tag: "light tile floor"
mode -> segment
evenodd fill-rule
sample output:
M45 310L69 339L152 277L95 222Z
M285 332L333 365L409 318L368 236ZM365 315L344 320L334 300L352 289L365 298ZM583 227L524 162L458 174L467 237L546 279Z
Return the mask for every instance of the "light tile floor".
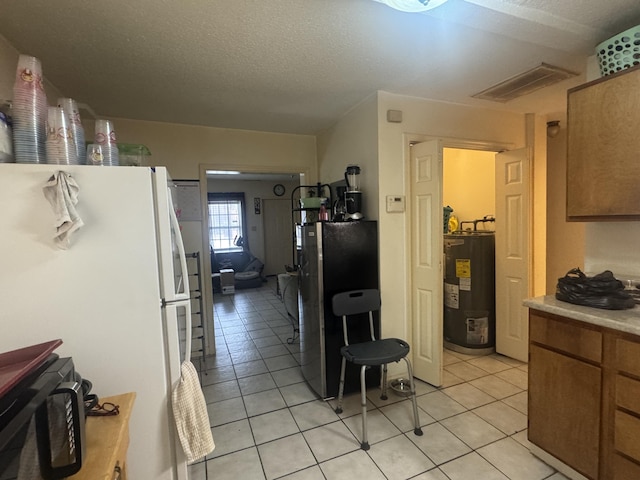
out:
M376 388L370 390L368 424L371 449L366 452L358 448L361 425L359 394L346 396L342 415L334 413L335 401L322 401L309 389L299 370L299 342L287 343L293 330L275 290L275 280L270 280L260 288L238 291L233 295L215 295L215 327L217 354L201 366L202 382L216 448L207 458L189 467L190 480L258 480L263 479L316 480L360 479L473 480L562 480L564 476L529 453L527 438L527 364L499 355L476 357L449 351L444 352L444 385L438 388L417 380L417 399L424 436L414 436L410 401L390 393L388 401L382 401Z

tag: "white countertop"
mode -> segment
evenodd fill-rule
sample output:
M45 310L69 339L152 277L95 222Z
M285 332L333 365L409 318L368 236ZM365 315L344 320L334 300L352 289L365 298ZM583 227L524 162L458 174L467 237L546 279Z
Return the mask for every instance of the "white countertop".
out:
M608 310L576 305L558 300L552 295L538 297L524 300L523 304L529 308L569 318L599 326L623 332L640 335L640 306L636 305L633 309L619 310Z

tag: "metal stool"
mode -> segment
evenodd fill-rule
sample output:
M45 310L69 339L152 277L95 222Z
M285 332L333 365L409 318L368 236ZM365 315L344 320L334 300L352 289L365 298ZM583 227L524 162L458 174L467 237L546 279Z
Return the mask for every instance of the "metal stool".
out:
M338 399L338 404L335 410L338 414L342 413L342 404L345 379L346 361L361 366L360 377L361 388L362 428L363 432L361 446L364 451L370 448L368 441L366 417L367 413L365 372L367 367L382 365L381 394L381 399L386 400L387 382L387 364L391 362L398 362L403 358L407 365L410 384L414 418L414 434L420 437L423 433L420 424L411 365L407 357L410 350L408 343L401 339L393 338L376 340L374 332L373 311L380 309L380 292L376 289L346 291L332 296L332 309L335 316L342 316L344 341L345 345L341 349L342 360ZM347 316L368 313L371 337L371 341L353 344L349 345L348 338Z

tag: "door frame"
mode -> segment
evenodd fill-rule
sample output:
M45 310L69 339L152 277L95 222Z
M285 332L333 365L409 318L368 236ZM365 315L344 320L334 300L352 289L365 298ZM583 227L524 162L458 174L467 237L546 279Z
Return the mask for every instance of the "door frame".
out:
M486 141L482 141L460 138L442 137L423 134L407 133L403 133L404 157L405 185L411 185L411 145L417 143L433 140L440 140L443 148L450 148L470 150L490 151L498 153L509 150L516 149L515 144L509 143ZM411 285L411 277L413 257L412 246L412 239L414 225L411 218L405 224L405 251L410 252L407 256L407 263L405 267L406 278L405 279L406 285ZM410 332L410 343L416 341L412 337L416 327L413 323L413 316L414 300L411 288L406 288L406 305L408 305L407 320L407 331ZM442 351L437 348L432 349L436 355L442 355ZM413 211L414 205L407 204L407 211ZM441 171L439 180L442 185L443 180ZM407 201L411 202L410 195L406 195ZM412 355L412 361L414 361L415 349ZM439 268L442 272L443 265ZM440 380L442 383L442 374ZM442 204L442 197L440 201Z
M300 168L293 166L270 166L235 164L224 164L202 163L199 167L199 182L202 219L202 251L201 258L202 264L203 285L212 285L206 280L211 278L212 273L209 258L209 241L208 234L209 228L207 210L208 212L208 199L207 170L230 171L245 173L264 174L286 174L299 175L301 183L308 183L316 177L311 175L311 168ZM205 355L212 355L216 354L215 339L213 295L213 288L202 288L203 305L202 320L205 326L204 339Z

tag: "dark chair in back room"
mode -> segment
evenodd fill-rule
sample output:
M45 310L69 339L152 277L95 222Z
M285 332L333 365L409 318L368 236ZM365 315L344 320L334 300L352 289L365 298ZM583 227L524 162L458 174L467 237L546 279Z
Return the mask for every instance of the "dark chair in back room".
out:
M334 315L342 317L344 341L345 345L341 349L342 360L338 402L335 412L341 414L345 379L346 361L361 366L360 376L361 390L362 422L362 434L361 447L364 451L369 449L367 434L367 417L365 370L372 366L382 366L381 391L381 399L386 400L387 384L387 363L398 362L402 359L406 361L411 390L411 400L413 405L414 425L414 434L419 436L423 434L420 426L412 368L407 356L410 350L408 343L403 340L395 338L382 339L376 340L374 331L373 312L379 310L381 305L380 294L377 289L366 289L349 291L336 294L332 297L332 308ZM347 317L352 317L352 321L366 321L367 317L370 327L371 341L349 344L348 337L348 322Z

